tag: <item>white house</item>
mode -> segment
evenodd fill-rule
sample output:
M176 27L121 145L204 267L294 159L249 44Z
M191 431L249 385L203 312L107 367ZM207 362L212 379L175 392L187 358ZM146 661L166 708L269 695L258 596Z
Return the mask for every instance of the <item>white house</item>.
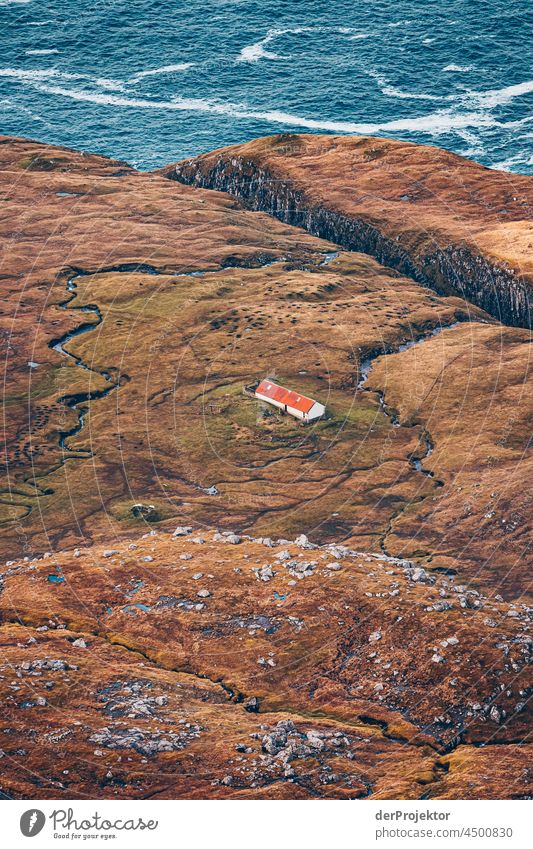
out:
M305 422L308 422L319 419L325 415L325 406L311 399L280 386L269 380L262 380L255 391L255 397L260 400L264 401L283 410L287 413Z

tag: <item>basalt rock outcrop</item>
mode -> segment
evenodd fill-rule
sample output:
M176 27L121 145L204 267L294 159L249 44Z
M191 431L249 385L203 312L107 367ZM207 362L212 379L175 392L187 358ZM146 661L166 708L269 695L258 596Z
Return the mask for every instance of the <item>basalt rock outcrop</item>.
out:
M362 251L443 294L456 293L491 313L506 324L531 328L533 272L532 255L533 231L532 214L533 192L531 177L493 171L444 150L386 139L282 134L231 147L162 169L167 176L190 184L226 191L241 199L248 208L261 210L351 250Z
M3 192L0 337L2 342L5 461L0 482L0 613L2 718L0 788L5 797L378 798L522 797L531 792L528 762L530 628L528 547L531 534L531 332L519 322L521 294L500 323L491 304L443 281L431 289L418 264L438 230L439 250L455 253L459 231L472 233L462 248L500 266L527 292L526 232L517 201L530 190L531 178L504 176L458 161L468 188L451 181L448 218L426 197L450 155L393 143L359 140L277 138L246 145L246 156L219 152L179 168L190 184L136 171L124 163L19 139L0 139L0 184ZM370 200L374 225L382 215L385 237L404 247L404 264L343 248L342 222L356 221L342 209L326 240L280 220L283 210L253 211L230 194L197 186L221 173L236 194L246 169L267 168L299 168L304 180L315 143L316 196L329 216L327 181L339 200L360 170L377 187L379 162L395 162L395 182L415 185L419 157L421 199L393 201L393 178ZM267 375L326 404L326 417L308 428L254 400L242 388ZM507 279L491 277L501 305L510 303ZM514 201L504 191L505 178L515 181ZM511 218L504 228L496 220L505 206ZM338 184L322 169L325 152ZM491 746L498 746L498 769L491 763ZM409 223L397 205L409 204Z

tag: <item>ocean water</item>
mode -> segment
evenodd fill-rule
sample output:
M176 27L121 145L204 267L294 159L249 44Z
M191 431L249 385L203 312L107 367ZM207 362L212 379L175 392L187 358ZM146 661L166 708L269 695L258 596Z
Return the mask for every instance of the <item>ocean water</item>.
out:
M374 134L442 146L495 168L533 174L533 5L531 0L370 0L326 2L311 0L109 0L88 3L80 0L0 0L0 109L3 132L107 154L146 169L260 135L287 132Z

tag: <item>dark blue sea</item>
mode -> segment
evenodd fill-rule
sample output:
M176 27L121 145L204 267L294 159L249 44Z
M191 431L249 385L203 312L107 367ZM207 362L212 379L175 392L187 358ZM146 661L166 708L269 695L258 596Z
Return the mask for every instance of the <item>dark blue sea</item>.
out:
M111 155L145 169L260 135L282 132L373 134L442 146L496 168L525 173L533 173L533 0L370 0L318 2L314 0L145 0L86 2L79 0L0 0L0 91L1 131Z

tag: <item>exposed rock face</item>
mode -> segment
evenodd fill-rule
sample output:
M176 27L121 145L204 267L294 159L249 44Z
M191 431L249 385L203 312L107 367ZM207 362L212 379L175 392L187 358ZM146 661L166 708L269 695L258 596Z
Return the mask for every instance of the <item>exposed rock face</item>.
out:
M267 789L282 798L330 797L335 798L515 798L527 795L531 746L524 742L531 720L528 699L528 666L533 650L528 607L500 602L462 587L456 577L423 574L407 561L356 552L340 545L303 549L297 543L243 539L239 545L209 530L200 545L193 534L175 536L169 531L122 543L110 559L103 548L91 548L13 565L4 571L0 609L3 643L0 676L3 763L0 791L7 797L101 798L186 797L260 798ZM270 564L273 575L267 583L257 579L257 570ZM492 769L489 752L498 745L498 770ZM294 570L299 561L313 562L313 569ZM61 585L49 582L51 573L65 578Z
M505 323L530 328L532 319L531 305L533 276L532 243L533 180L529 177L492 171L449 152L386 139L284 134L226 148L162 170L167 176L194 185L226 191L241 199L249 208L261 210L351 250L363 251L443 294L457 293Z
M303 798L521 797L530 792L526 665L530 660L527 547L531 533L530 388L531 332L505 325L440 282L441 294L362 253L346 251L264 213L250 211L225 194L138 172L121 163L22 140L2 139L0 146L0 182L4 197L0 331L5 359L3 400L6 464L0 483L0 611L4 669L2 675L1 792L8 797L140 797ZM500 209L509 208L517 246L525 244L525 227L501 184L501 177L474 166L467 195L454 187L454 215L433 214L431 238L422 233L420 219L386 221L386 239L410 247L399 266L421 279L418 263L439 231L439 251L455 250L460 229L470 226L481 260L489 265L504 259ZM326 403L327 417L307 429L242 392L255 379L275 374L280 381ZM295 164L308 141L258 141L255 147ZM416 161L408 166L404 147L384 142L383 158L397 156L397 181L416 183ZM348 164L354 148L330 138L332 170ZM191 179L207 179L217 165L207 159L187 172ZM370 142L356 142L369 169L380 161ZM328 196L319 139L316 188ZM215 156L224 175L240 174L240 165ZM514 278L525 285L529 271L523 254ZM492 743L505 755L494 770L489 757ZM421 150L421 183L434 182ZM373 228L384 210L383 197L376 197ZM346 226L356 219L337 209ZM334 165L337 148L347 156Z

